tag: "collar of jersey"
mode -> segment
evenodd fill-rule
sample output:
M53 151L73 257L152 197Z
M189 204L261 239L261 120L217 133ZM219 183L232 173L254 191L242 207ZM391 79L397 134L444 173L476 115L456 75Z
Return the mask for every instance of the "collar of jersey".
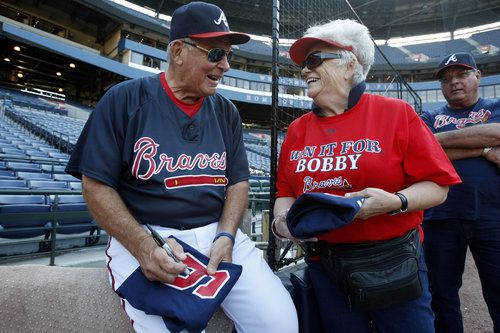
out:
M167 82L165 78L165 73L161 73L160 76L160 80L163 87L165 91L170 98L174 103L180 109L187 115L191 118L195 116L200 109L202 104L204 100L204 97L201 97L196 103L192 104L185 103L180 100L174 95Z
M348 96L348 107L346 111L350 110L351 109L358 103L362 96L366 88L366 83L363 81L351 89ZM319 105L318 107L313 101L312 106L312 110L317 109L319 109Z

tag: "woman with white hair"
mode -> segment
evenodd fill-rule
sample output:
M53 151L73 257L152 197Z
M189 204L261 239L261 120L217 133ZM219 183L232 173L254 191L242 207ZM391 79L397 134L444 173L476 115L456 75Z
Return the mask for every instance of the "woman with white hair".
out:
M442 203L446 198L449 186L461 182L441 147L410 105L401 100L365 93L365 79L374 60L374 46L366 27L352 20L335 20L328 23L309 28L304 37L296 41L290 48L291 59L302 67L302 74L308 85L308 96L314 100L312 111L292 122L281 150L278 173L277 196L274 212L273 230L277 237L296 241L305 247L308 267L324 329L329 332L433 332L434 316L431 309L426 267L421 248L422 232L421 228L422 210ZM304 239L298 236L288 212L298 198L309 192L325 193L343 198L359 198L360 206L352 222L317 233L312 229ZM332 224L322 211L321 220L308 224L314 227ZM304 211L303 218L313 219L319 217ZM331 208L327 206L327 214L339 214ZM303 228L308 228L304 221L299 220Z

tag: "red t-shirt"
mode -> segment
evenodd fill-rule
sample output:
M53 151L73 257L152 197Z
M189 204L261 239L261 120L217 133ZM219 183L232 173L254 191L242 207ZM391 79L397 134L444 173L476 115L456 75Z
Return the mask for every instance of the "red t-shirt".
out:
M321 118L310 112L292 122L282 146L278 165L277 197L297 197L306 192L325 192L339 195L362 190L368 187L379 188L389 192L395 192L403 189L414 183L427 180L445 186L460 183L460 179L440 145L409 104L400 100L364 93L357 104L351 109L341 115ZM335 243L362 242L388 239L400 236L421 223L423 214L421 210L391 216L384 214L365 220L356 220L347 226L327 232L319 239Z

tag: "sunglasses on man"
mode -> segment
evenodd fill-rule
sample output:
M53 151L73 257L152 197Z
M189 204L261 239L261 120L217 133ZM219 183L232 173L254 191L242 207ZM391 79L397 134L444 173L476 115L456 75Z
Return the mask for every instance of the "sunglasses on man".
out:
M302 62L301 67L303 70L306 66L309 70L311 70L321 65L324 60L331 59L338 59L342 58L341 54L336 53L322 52L315 52L309 55L308 55L306 59Z
M193 43L184 40L180 40L184 43L192 46L207 53L207 57L209 62L214 63L216 63L222 60L225 55L229 63L231 59L233 54L233 52L231 51L227 51L221 48L213 48L209 50L206 49Z

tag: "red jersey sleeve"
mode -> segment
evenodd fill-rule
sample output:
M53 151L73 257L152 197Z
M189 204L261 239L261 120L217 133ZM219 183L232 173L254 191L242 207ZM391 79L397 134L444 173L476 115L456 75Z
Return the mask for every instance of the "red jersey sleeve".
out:
M409 122L407 148L404 154L403 167L408 177L409 185L421 181L431 181L442 186L447 186L461 183L461 180L443 149L432 133L416 113L408 105L410 117Z

